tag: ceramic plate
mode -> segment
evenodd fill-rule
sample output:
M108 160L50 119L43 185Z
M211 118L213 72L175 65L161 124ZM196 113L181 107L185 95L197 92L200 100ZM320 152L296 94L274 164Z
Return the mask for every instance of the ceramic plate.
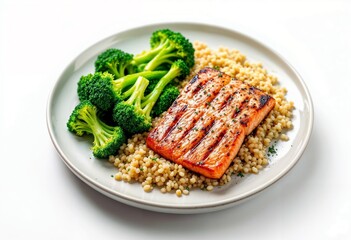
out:
M215 211L235 205L255 195L273 184L288 172L297 163L305 148L311 135L313 120L313 111L312 102L306 86L301 77L285 59L263 44L239 32L221 27L201 24L185 23L172 23L150 25L128 30L111 36L93 45L76 57L67 67L59 78L55 85L48 101L47 112L47 125L53 143L61 157L70 170L86 183L98 191L120 202L140 208L156 211L172 213L197 213ZM268 166L257 175L249 175L243 178L236 179L224 187L216 188L212 191L191 190L190 195L178 197L174 194L163 194L156 189L149 193L144 192L140 183L133 184L117 181L112 177L118 170L105 160L94 159L90 150L91 143L68 132L66 127L66 123L70 114L78 102L76 91L78 81L81 75L85 75L94 71L94 62L98 54L108 48L115 47L134 54L149 48L149 39L153 31L162 28L168 28L180 32L192 41L196 40L207 43L212 48L217 48L221 46L237 49L247 56L249 61L262 62L265 69L278 76L280 83L288 89L287 99L294 101L295 107L293 121L294 129L288 132L289 141L277 143L278 155L273 158Z

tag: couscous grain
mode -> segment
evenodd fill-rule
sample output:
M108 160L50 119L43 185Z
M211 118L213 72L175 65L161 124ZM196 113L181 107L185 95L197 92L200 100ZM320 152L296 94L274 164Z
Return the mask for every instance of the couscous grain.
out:
M271 95L276 99L276 104L274 108L255 130L246 138L237 155L231 165L220 179L209 179L183 168L182 166L169 161L161 157L146 146L146 141L147 133L137 134L128 139L128 142L122 146L116 156L110 156L109 161L118 168L118 172L115 176L116 181L135 182L140 182L145 192L149 192L156 188L163 193L174 192L177 196L188 195L191 189L198 188L203 190L212 191L215 186L221 186L232 181L232 175L242 176L242 174L247 174L252 173L256 174L268 164L267 150L274 141L279 139L287 142L289 138L285 132L293 127L292 120L294 104L286 100L285 96L288 90L283 87L279 86L277 77L269 73L263 67L261 63L254 63L247 61L245 56L237 50L221 47L217 50L210 49L205 43L198 42L194 42L195 54L196 63L189 77L180 83L180 88L184 87L193 76L200 70L205 67L211 67L218 68L222 71L236 78L254 86ZM153 122L154 127L157 123L159 118L155 118Z

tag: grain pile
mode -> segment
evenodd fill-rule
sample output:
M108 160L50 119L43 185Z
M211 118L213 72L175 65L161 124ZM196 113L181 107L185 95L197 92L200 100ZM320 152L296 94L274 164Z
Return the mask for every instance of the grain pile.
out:
M293 102L287 101L285 97L287 90L283 87L279 86L277 77L268 73L263 67L261 63L252 63L246 60L245 56L237 50L234 50L223 47L216 50L211 49L204 43L194 42L196 63L189 77L182 82L180 86L184 87L193 76L201 69L205 67L214 67L234 77L258 88L274 97L276 101L275 107L256 129L246 138L238 154L223 176L218 180L206 178L183 168L182 166L169 161L161 157L147 147L145 141L147 133L141 134L137 134L128 139L128 143L123 145L116 156L110 156L109 161L115 165L118 169L115 179L119 181L134 182L140 182L145 192L149 192L156 188L164 193L169 192L175 192L177 196L188 195L191 188L198 188L210 191L216 186L221 186L231 181L233 175L240 175L252 173L257 173L268 164L267 150L274 140L288 140L288 136L284 133L293 127L292 122L292 113L294 106ZM156 125L159 118L155 118L152 125Z

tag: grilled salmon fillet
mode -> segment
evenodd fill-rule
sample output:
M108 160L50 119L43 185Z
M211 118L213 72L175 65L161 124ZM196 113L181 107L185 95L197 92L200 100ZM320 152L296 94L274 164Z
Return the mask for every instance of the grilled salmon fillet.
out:
M196 75L192 79L174 102L155 128L151 130L146 140L147 146L162 156L193 171L210 178L220 178L224 173L238 152L244 140L246 135L250 134L260 123L275 105L275 99L260 90L241 81L235 79L224 73L212 68L204 68Z

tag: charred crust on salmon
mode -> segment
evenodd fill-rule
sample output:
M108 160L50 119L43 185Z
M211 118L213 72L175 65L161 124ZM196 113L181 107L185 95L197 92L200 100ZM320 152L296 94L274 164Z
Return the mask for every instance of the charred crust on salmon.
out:
M197 81L199 76L197 75L196 75L190 80L189 84L192 84Z
M264 95L260 96L259 104L260 102L259 107L260 108L261 108L266 105L266 104L271 97L268 95Z

